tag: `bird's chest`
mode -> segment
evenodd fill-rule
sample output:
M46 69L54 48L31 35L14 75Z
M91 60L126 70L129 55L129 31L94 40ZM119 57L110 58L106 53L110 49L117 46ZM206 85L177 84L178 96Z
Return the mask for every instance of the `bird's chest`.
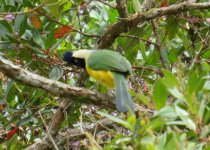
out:
M109 87L114 87L114 80L113 75L110 71L98 70L94 70L90 69L86 64L86 69L89 75L96 79L98 81L102 83L103 84L104 84Z

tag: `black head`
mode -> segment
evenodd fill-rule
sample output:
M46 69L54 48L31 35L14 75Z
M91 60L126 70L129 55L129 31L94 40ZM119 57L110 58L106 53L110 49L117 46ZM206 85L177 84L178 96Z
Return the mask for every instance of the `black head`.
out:
M62 57L64 61L66 61L68 65L72 65L80 67L85 68L85 60L81 58L76 58L73 56L73 52L66 52L62 55L64 56Z

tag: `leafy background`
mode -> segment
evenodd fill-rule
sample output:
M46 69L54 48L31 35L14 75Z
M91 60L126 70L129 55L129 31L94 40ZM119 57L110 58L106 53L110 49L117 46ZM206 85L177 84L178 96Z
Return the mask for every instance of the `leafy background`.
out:
M59 149L147 149L151 150L158 149L210 149L209 145L210 139L209 135L210 131L210 100L210 77L209 73L210 69L210 49L209 45L210 41L210 13L209 9L203 9L169 15L144 22L117 37L111 45L107 45L107 48L121 53L132 63L134 74L129 78L130 89L133 99L143 110L139 111L137 115L126 114L128 115L118 114L115 110L106 107L102 108L89 104L81 106L80 100L74 101L66 115L57 139L62 139L68 134L68 130L85 128L104 118L108 118L114 122L97 130L97 127L81 134L73 136L61 144L56 143ZM101 85L96 84L95 79L89 78L83 85L78 84L81 79L81 69L67 67L61 59L63 51L72 51L80 49L97 49L100 42L100 38L109 27L121 19L116 8L116 1L112 0L107 1L97 0L90 1L86 0L0 0L0 54L14 63L28 70L51 79L67 83L72 86L80 86L106 94L114 93ZM44 137L47 133L46 124L50 124L52 117L59 105L59 98L49 94L43 90L30 87L11 80L1 73L0 75L0 149L23 149ZM134 0L127 0L128 11L131 15L142 10L142 1ZM160 0L155 2L153 7L166 7L170 5L181 3L183 1L165 0ZM207 2L204 0L199 0L199 2Z

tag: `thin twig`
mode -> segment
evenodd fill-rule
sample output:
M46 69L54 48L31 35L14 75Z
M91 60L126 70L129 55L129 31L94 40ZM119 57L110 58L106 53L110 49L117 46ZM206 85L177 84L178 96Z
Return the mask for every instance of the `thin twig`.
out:
M151 44L157 47L159 46L155 43L145 39L132 35L121 35L118 37L125 37L134 38L134 39L143 41L149 44Z
M141 66L132 66L132 68L136 70L136 69L140 69L152 71L160 75L161 76L163 76L163 74L161 70L160 69L156 69L151 67Z
M82 38L83 36L82 31L82 27L81 23L80 16L78 9L78 6L76 0L74 0L74 2L76 5L76 9L77 17L79 25L80 41L80 45L81 49L83 44L82 43Z
M157 49L159 52L161 62L163 67L166 68L166 66L164 62L164 58L162 54L162 48L160 39L157 29L156 22L155 24L154 20L150 21L152 22L152 24L154 35L156 39L156 42L158 43L156 43L158 47L157 48Z
M179 13L189 11L202 9L206 9L210 8L210 2L198 3L194 3L184 2L182 3L173 5L163 8L155 8L145 12L140 12L133 15L131 15L123 20L120 20L114 24L110 26L109 27L104 33L98 45L98 48L105 48L109 47L120 34L130 31L133 27L136 27L139 23L154 19L155 18L162 17L162 16L178 14Z
M45 127L47 131L48 135L50 139L53 144L54 148L57 150L59 150L56 144L51 135L48 127L45 121L42 116L41 112L39 110L38 112Z
M18 15L23 14L30 13L37 10L38 9L45 5L49 0L46 0L46 1L34 8L27 11L21 12L6 12L0 13L0 16L4 16L9 14L14 15Z
M63 24L56 20L44 13L38 12L48 18L50 20L62 26L64 26L70 29L75 32L80 33L84 36L96 38L100 38L101 36L100 35L96 35L84 33L79 31L80 30L75 29L71 26Z

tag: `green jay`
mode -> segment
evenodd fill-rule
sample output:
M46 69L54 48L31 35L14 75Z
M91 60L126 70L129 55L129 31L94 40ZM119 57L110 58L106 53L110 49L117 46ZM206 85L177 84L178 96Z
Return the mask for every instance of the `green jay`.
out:
M91 76L102 83L111 88L115 88L116 94L116 105L117 109L121 112L127 112L128 110L132 112L133 114L134 110L134 109L131 96L130 95L128 90L129 90L127 82L127 77L132 74L132 70L130 62L124 57L118 53L110 50L77 50L79 51L69 52L65 52L63 55L63 60L67 62L67 64L72 65L74 65L85 69L88 73Z

